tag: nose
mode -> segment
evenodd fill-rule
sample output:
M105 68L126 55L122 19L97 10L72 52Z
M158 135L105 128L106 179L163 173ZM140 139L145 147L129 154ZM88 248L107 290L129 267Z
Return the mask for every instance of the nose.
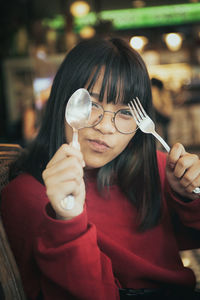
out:
M114 121L113 112L107 111L105 111L102 120L94 127L103 133L104 134L112 134L116 132L116 127L115 129ZM111 114L113 115L110 115Z

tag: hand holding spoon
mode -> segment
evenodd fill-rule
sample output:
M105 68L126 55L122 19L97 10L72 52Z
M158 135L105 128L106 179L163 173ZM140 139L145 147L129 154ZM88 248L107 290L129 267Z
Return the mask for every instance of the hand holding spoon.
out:
M80 149L80 145L78 141L78 130L87 126L87 123L90 117L91 110L92 104L89 92L85 89L84 88L80 88L74 92L68 101L66 108L65 114L65 118L68 124L72 127L73 131L73 134L72 145L78 149ZM74 206L74 196L72 195L67 195L61 202L62 207L67 210L72 209Z

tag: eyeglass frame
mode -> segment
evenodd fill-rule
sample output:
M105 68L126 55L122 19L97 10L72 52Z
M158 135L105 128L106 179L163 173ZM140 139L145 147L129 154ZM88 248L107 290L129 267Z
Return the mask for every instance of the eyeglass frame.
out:
M105 110L103 106L100 104L96 102L92 101L92 105L94 103L96 105L102 108L103 113L101 119L94 125L89 126L85 126L86 128L90 128L94 127L100 123L103 119L106 112L109 113L115 114L114 115L111 120L115 127L118 132L122 134L132 134L137 131L138 127L137 125L136 129L132 132L126 133L122 132L118 129L116 125L115 120L117 113L118 113L123 110L127 110L125 109L120 109L115 112L109 111L110 110ZM131 111L129 110L131 109L127 108L128 111Z

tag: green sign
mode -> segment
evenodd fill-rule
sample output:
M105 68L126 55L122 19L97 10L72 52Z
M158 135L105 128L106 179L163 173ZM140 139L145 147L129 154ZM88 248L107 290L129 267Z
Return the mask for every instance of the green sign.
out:
M119 30L137 28L158 26L171 25L177 25L181 24L192 23L200 21L200 3L192 3L190 4L185 4L169 5L149 7L128 9L116 10L112 10L102 11L99 15L101 20L108 20L112 21L113 27L114 29ZM93 11L87 15L83 17L76 17L74 20L74 29L77 33L84 27L90 25L92 26L96 24L97 20L97 16Z
M60 15L57 15L53 18L47 18L43 19L42 24L44 25L42 26L47 26L51 28L57 30L55 29L60 29L65 28L66 24L66 20L65 20L64 16Z

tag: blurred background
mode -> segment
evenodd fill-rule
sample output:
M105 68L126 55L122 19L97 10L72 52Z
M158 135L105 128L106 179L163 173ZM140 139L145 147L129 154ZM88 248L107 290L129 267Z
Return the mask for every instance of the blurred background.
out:
M200 108L200 2L196 0L185 1L177 0L87 0L83 1L73 0L11 0L1 1L0 14L0 112L0 142L20 143L23 147L32 140L37 133L55 73L67 52L82 39L87 39L94 36L101 37L119 36L128 41L132 47L139 51L147 65L152 82L153 99L156 111L157 129L170 145L178 141L182 142L188 150L200 153L200 128L199 124Z
M1 1L0 10L0 143L17 143L25 147L37 134L51 87L52 81L59 66L68 51L81 40L93 37L105 37L118 36L129 42L133 48L139 51L147 65L152 84L153 101L156 112L156 128L170 145L178 141L184 144L187 150L200 154L200 2L196 0L181 1L163 0L87 0L83 1L69 0L11 0ZM200 288L200 255L197 249L189 253L182 253L184 264L192 266L195 270L198 280L197 284Z

